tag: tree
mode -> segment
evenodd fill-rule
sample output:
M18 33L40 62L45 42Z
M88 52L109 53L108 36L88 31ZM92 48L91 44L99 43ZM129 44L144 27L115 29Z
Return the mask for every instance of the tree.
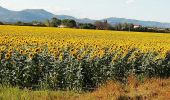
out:
M17 22L13 24L16 24L14 25L23 26L33 26L33 24L28 22L28 23L20 21Z
M130 23L125 23L123 24L122 25L122 29L120 30L126 31L130 31L134 29L134 25Z
M21 26L25 24L24 23L20 21L17 21L16 24L17 25Z
M90 23L81 23L77 25L80 27L78 28L85 29L96 29L96 26Z
M119 24L115 24L115 26L114 26L116 30L120 31L121 29L122 31L122 26L119 22Z
M4 23L2 22L0 22L0 25L4 25Z
M109 30L110 25L111 26L107 21L108 20L104 20L104 24L103 22L104 26L104 28L105 30Z
M104 22L98 21L95 22L96 29L101 30L108 30L111 25L108 24L107 20L104 20Z
M59 27L57 26L61 25L61 20L54 17L54 18L51 19L50 26L53 27Z
M130 23L118 23L120 24L116 24L114 25L115 29L115 30L122 31L129 31L134 30L134 25Z
M49 19L46 19L45 22L44 22L47 27L50 27L51 25L51 23Z
M77 24L75 20L69 19L66 19L62 20L62 25L67 26L65 27L73 28L77 26Z

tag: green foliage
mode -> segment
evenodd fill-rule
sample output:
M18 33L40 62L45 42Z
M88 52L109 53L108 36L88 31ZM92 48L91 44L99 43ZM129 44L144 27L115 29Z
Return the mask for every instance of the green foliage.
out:
M22 26L24 25L24 22L19 21L15 23L17 24L15 25Z
M71 19L65 19L63 20L62 21L62 25L66 26L70 28L73 28L77 26L76 21Z
M0 84L0 100L59 100L57 99L62 100L69 100L71 98L75 98L80 95L80 94L70 91L56 91L44 90L32 91L28 89L20 89L17 87L11 87L2 85L2 87Z
M0 25L4 25L4 23L2 22L0 22Z
M61 25L61 20L54 17L54 18L51 19L50 24L51 27L59 27L57 26Z
M80 29L96 29L96 26L90 23L81 23L78 25Z
M26 87L33 89L46 89L44 88L55 90L72 90L77 91L88 90L92 90L96 88L101 84L102 84L108 80L118 80L123 82L127 82L127 76L132 73L140 77L144 76L149 77L161 77L165 78L170 76L170 54L168 53L164 59L154 59L159 55L154 52L150 52L143 54L137 54L138 49L133 49L124 56L118 54L118 51L105 55L101 58L97 57L90 59L90 55L86 55L86 57L78 60L67 51L63 51L63 55L62 60L58 57L56 58L47 54L41 53L37 54L31 59L26 55L22 55L15 51L10 59L5 59L6 52L1 52L1 56L2 56L0 64L0 83L15 86L22 88ZM115 59L116 56L120 56L118 57Z

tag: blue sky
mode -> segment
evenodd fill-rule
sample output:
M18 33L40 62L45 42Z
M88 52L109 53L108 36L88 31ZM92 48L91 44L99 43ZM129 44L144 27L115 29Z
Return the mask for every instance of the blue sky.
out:
M51 12L59 15L60 14L71 15L80 18L85 18L100 19L110 17L114 17L129 18L142 20L157 21L166 22L170 22L170 11L169 13L170 7L170 0L0 0L0 6L7 8L11 10L16 10L16 11L24 9L44 9Z

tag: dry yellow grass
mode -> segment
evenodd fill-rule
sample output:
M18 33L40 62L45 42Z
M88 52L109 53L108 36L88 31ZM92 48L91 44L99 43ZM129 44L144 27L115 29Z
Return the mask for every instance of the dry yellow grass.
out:
M134 77L130 77L127 85L121 85L120 83L114 82L109 82L105 85L95 91L96 92L86 94L84 97L86 98L85 100L104 100L169 100L170 98L170 79L147 79L143 82L142 83L137 81Z

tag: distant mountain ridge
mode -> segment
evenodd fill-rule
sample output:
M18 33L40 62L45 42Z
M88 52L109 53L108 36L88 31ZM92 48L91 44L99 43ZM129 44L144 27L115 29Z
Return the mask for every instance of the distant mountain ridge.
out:
M119 18L118 18L113 17L109 18L104 19L108 21L108 22L112 24L119 23L131 23L144 26L153 27L169 28L170 28L170 23L165 23L153 21L144 21L131 19Z
M49 19L53 17L56 17L60 19L73 19L77 21L77 22L86 23L93 23L98 20L95 20L87 18L81 18L83 19L72 17L74 16L62 15L56 15L47 11L43 9L27 9L20 11L14 11L6 9L7 8L0 7L0 21L5 22L18 22L16 21L30 22L34 20L43 21L47 19ZM170 28L170 23L164 23L153 21L144 21L131 19L119 18L113 17L109 17L111 18L107 18L99 20L100 21L105 20L109 21L107 22L113 25L119 23L131 23L144 26L153 27Z

